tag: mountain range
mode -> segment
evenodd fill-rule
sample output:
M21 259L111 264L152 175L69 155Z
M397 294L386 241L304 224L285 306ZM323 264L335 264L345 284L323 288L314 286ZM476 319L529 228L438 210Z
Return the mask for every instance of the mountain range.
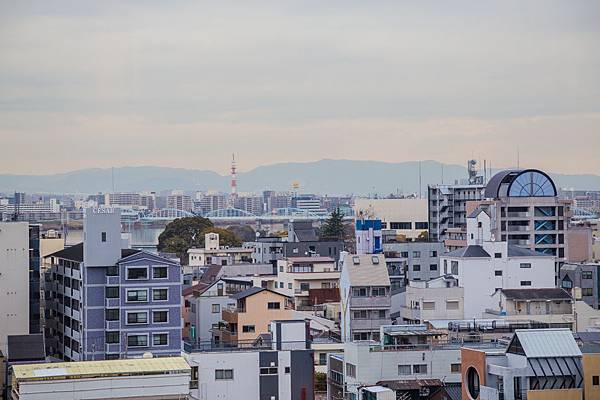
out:
M298 191L302 193L339 194L362 194L377 193L381 195L392 193L418 193L420 186L424 195L427 185L441 183L454 183L467 177L466 166L451 165L429 160L420 162L416 161L393 163L373 161L339 160L324 159L319 161L300 163L283 163L261 166L246 172L238 172L238 192L256 192L268 189L280 191L289 191L295 181L300 185ZM44 175L22 175L0 174L0 192L10 193L16 191L32 193L92 193L112 191L114 174L115 191L161 191L179 189L188 191L205 190L229 191L230 177L221 175L213 171L150 166L109 168L110 169L84 169L63 173ZM578 189L600 190L600 176L588 174L571 175L556 173L549 173L558 187Z

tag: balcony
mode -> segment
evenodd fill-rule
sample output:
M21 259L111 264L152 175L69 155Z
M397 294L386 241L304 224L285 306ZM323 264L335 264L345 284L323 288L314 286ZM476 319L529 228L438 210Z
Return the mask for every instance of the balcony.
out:
M530 217L530 213L526 212L507 212L506 214L506 218L528 218Z
M350 304L350 308L387 308L391 307L391 298L388 296L384 296L380 297L351 297Z
M530 230L530 228L528 225L524 226L516 225L508 225L507 230L507 232L525 232Z
M109 343L105 344L105 352L108 353L117 353L121 351L120 347L120 343Z
M238 313L241 312L245 312L245 310L240 310L236 308L224 308L222 311L222 318L225 322L230 323L237 323L238 321Z
M120 277L118 276L108 276L107 275L106 280L107 285L117 285L121 282L119 282Z
M72 290L72 298L77 300L81 301L81 292L79 290L73 289Z
M120 306L120 299L118 298L107 298L106 301L106 307L109 308L115 308Z
M353 330L360 330L379 331L379 327L386 325L390 325L391 321L390 319L352 319L350 322L350 328Z
M117 321L105 321L105 324L106 330L118 330L120 327L120 321L116 320Z

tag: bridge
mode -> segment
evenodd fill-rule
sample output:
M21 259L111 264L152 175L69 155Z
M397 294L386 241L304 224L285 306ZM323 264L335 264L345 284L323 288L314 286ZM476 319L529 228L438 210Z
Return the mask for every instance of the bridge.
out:
M282 222L292 220L322 221L328 218L330 214L315 213L309 210L294 208L280 208L274 209L270 212L259 215L254 214L244 210L229 207L231 208L217 209L203 216L215 222L229 222L233 223L252 222L274 222L278 221ZM183 210L171 209L162 209L151 212L141 210L125 209L121 209L121 218L123 223L170 221L179 218L196 216L197 214ZM352 220L354 216L345 216L344 220Z

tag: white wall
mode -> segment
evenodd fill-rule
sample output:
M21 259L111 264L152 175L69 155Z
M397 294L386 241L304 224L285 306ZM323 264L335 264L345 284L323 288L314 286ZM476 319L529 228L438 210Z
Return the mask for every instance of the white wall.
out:
M29 334L29 226L27 222L0 222L0 349L6 356L7 335Z
M428 222L428 203L427 199L420 199L355 199L354 211L357 217L361 211L365 218L376 219L380 219L387 224L387 229L391 229L390 222L412 222L412 229L408 230L397 230L397 233L405 235L410 238L415 238L424 230L420 229L415 229L415 222Z
M84 221L84 262L85 266L113 266L121 257L121 247L122 243L121 234L121 227L120 210L111 208L100 208L98 209L86 209ZM106 232L106 241L102 243L102 232Z

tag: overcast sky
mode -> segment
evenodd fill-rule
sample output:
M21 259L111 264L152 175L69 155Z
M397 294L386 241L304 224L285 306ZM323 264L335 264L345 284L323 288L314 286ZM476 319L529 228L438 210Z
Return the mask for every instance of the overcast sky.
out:
M231 155L235 151L241 171L276 162L317 160L322 158L376 160L392 162L429 159L464 165L467 158L490 159L495 167L515 165L519 148L521 165L559 172L600 174L600 1L381 1L208 1L46 1L2 0L0 10L0 173L51 173L90 167L154 165L227 171Z

